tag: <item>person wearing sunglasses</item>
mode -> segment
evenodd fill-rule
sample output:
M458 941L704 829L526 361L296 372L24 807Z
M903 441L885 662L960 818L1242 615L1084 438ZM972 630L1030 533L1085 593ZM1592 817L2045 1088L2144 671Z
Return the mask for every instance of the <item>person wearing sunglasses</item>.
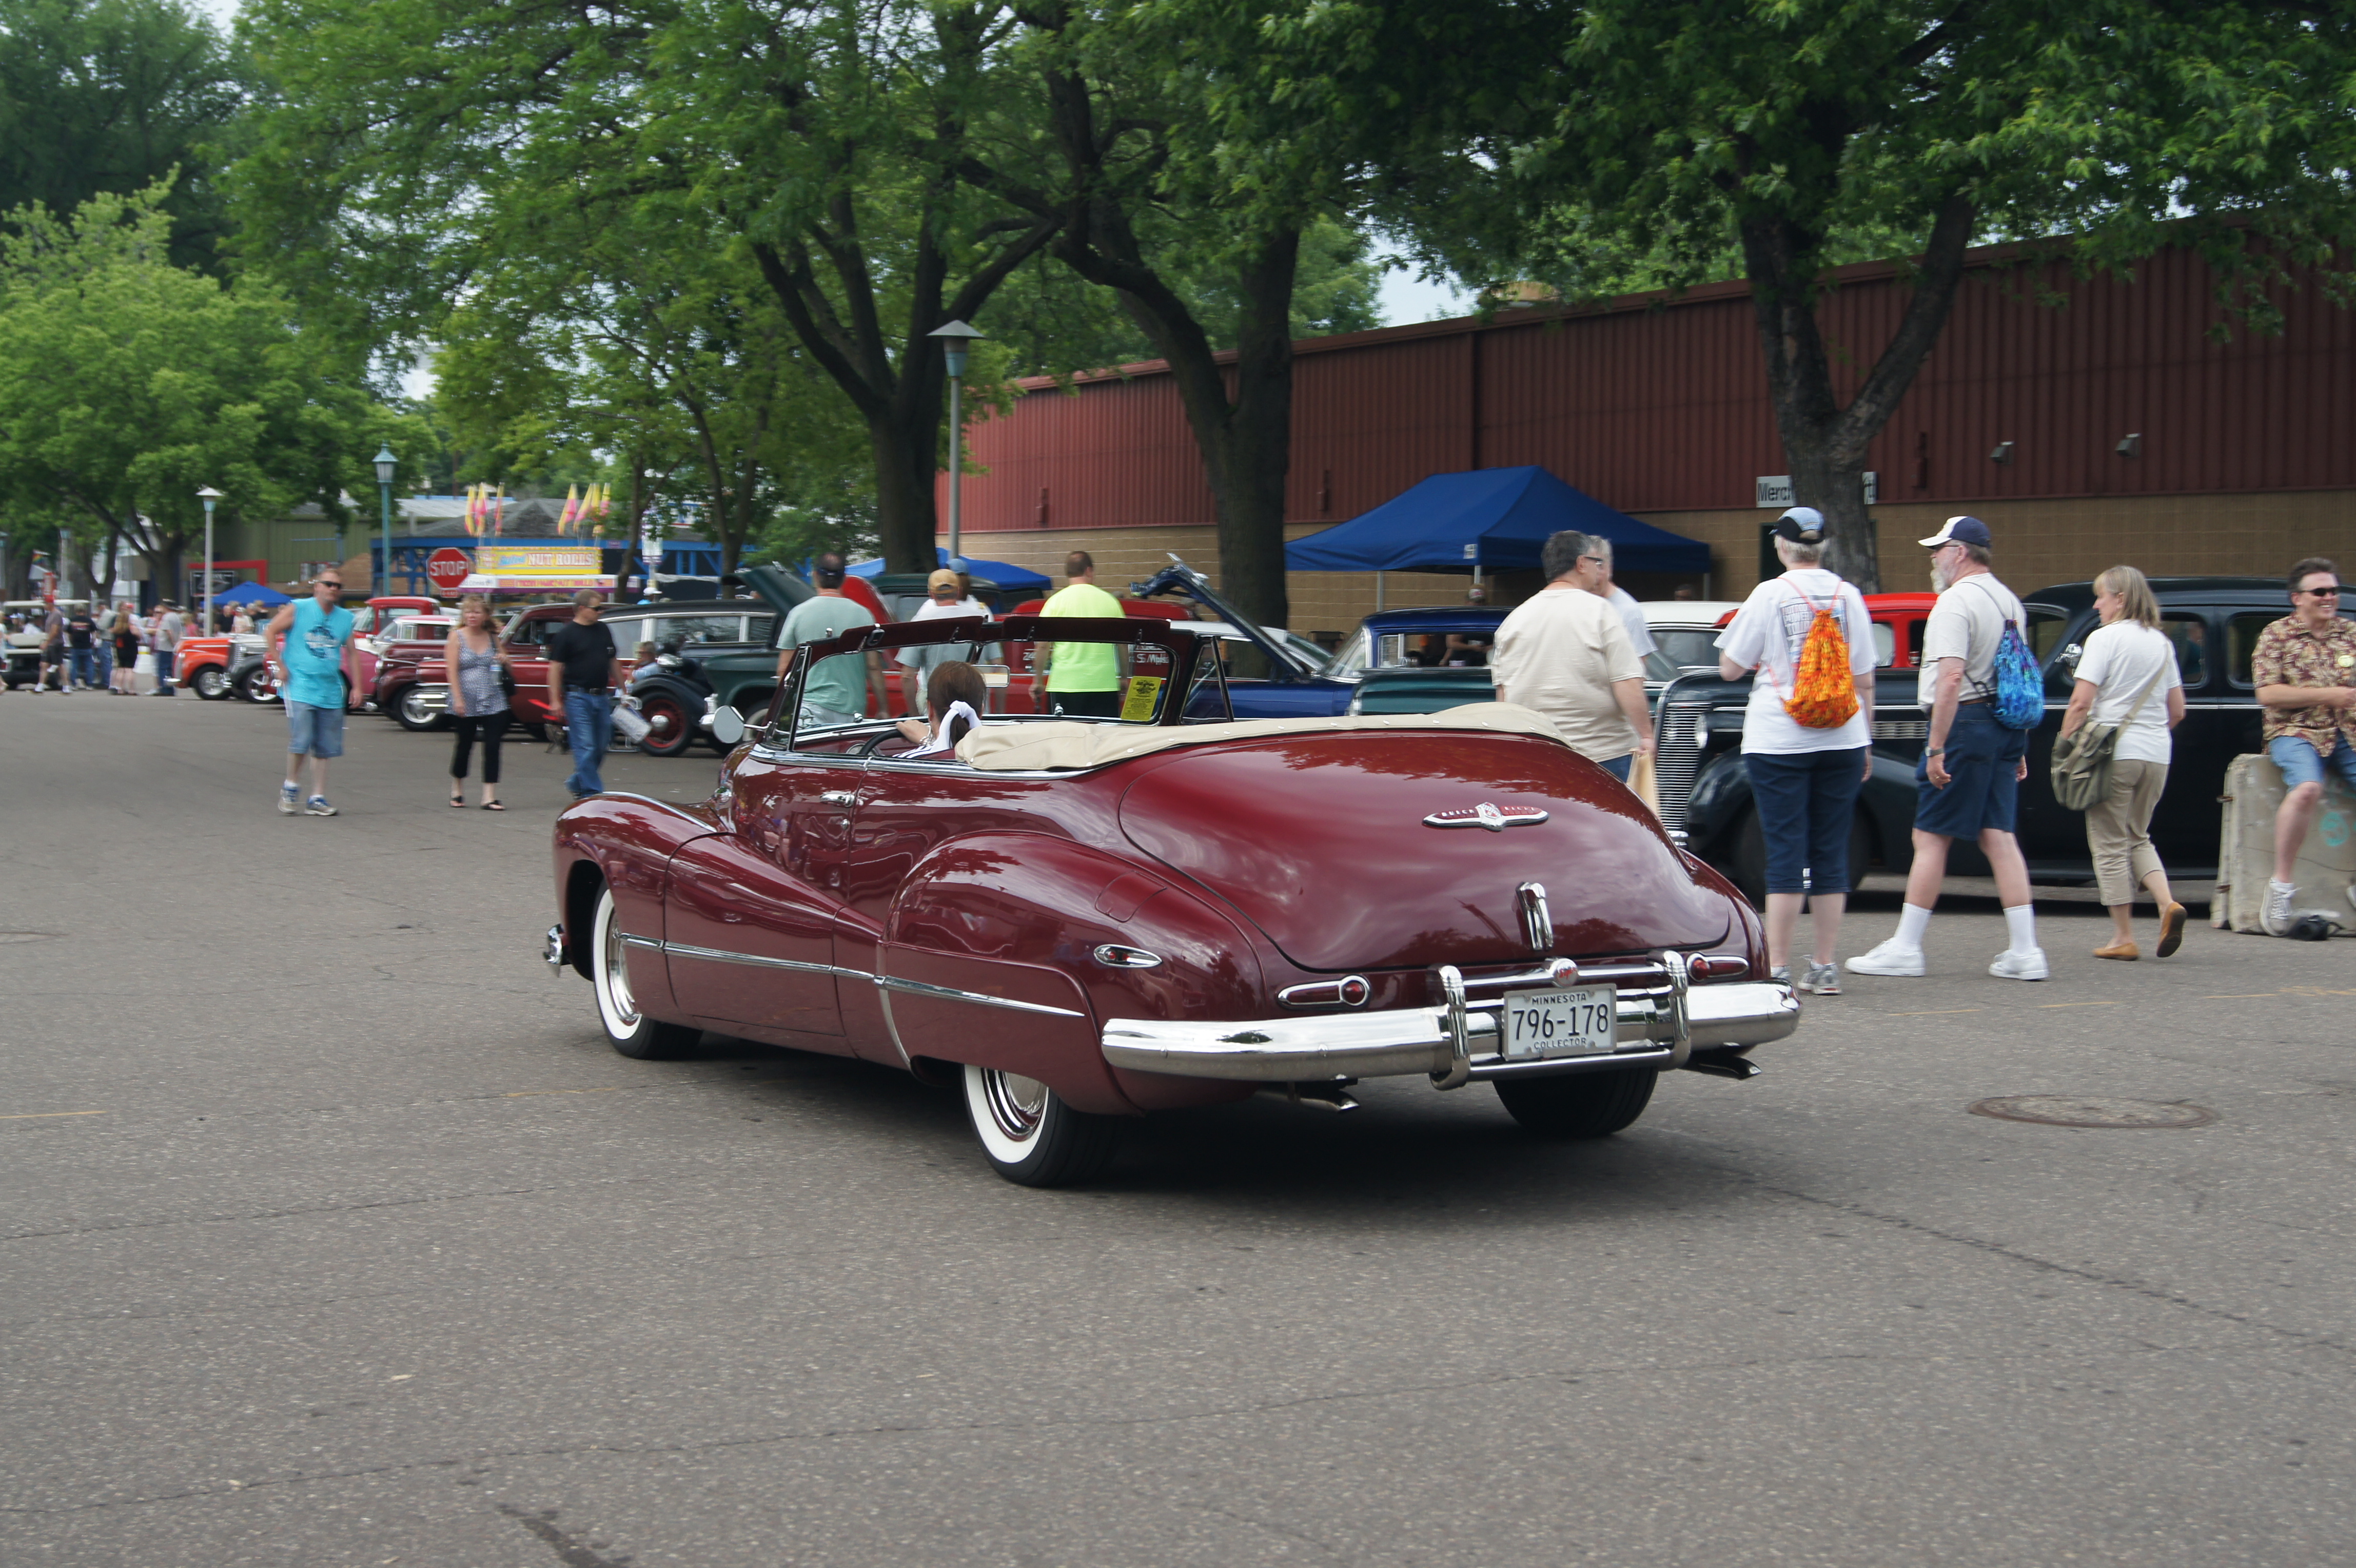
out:
M2342 590L2335 563L2319 556L2299 561L2286 579L2293 613L2264 628L2253 651L2252 676L2265 715L2263 736L2268 755L2281 771L2287 794L2276 813L2275 866L2261 911L2268 933L2284 935L2295 922L2297 859L2321 810L2327 772L2336 773L2346 790L2356 795L2356 623L2339 615Z
M324 793L328 760L341 755L346 701L345 669L356 618L337 603L343 585L339 574L329 570L314 577L311 598L282 606L270 622L266 645L269 666L279 681L290 733L287 771L279 797L280 813L330 817L337 813ZM310 759L311 792L305 801L299 793L299 773L305 756Z

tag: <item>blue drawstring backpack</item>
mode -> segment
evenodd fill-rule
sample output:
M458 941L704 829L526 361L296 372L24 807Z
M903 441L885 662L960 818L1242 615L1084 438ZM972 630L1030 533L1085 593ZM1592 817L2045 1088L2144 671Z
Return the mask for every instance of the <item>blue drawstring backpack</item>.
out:
M1997 720L2008 728L2025 731L2035 727L2043 717L2045 706L2040 673L2012 618L2002 615L2001 601L1997 601L2002 619L2002 631L1991 671L1994 685L1992 705Z

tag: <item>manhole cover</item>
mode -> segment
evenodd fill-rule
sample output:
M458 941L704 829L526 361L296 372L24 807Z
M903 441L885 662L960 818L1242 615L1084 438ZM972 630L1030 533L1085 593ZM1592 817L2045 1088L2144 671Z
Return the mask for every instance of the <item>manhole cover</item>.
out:
M2120 1098L2055 1095L2030 1095L1986 1099L1972 1104L1968 1109L1975 1113L2003 1120L2065 1127L2144 1129L2200 1127L2216 1121L2215 1112L2186 1102L2165 1102Z
M58 933L28 931L0 931L0 945L30 942L53 939Z

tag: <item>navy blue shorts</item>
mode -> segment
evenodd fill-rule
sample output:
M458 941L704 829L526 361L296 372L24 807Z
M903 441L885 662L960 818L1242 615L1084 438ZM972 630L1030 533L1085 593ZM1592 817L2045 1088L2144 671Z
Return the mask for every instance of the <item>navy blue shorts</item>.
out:
M1981 703L1958 706L1943 760L1952 779L1944 788L1935 788L1927 779L1928 755L1917 761L1918 795L1914 828L1954 839L1971 840L1988 828L2010 833L2017 830L2018 767L2026 751L2028 732L2006 727L1996 719L1992 703Z

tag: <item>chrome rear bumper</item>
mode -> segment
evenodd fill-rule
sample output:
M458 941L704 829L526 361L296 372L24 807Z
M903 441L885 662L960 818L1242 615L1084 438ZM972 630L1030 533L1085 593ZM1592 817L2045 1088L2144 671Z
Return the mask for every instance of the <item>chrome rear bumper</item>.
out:
M1438 1088L1453 1088L1472 1079L1587 1072L1638 1066L1683 1067L1694 1051L1755 1046L1786 1037L1796 1029L1800 1004L1791 986L1769 981L1686 985L1682 977L1665 994L1618 996L1617 1050L1590 1056L1506 1059L1500 1053L1499 1001L1464 1002L1460 981L1450 1002L1438 1007L1245 1021L1108 1020L1101 1036L1102 1054L1112 1066L1146 1072L1252 1081L1302 1081L1429 1073ZM1455 972L1442 969L1443 985Z

